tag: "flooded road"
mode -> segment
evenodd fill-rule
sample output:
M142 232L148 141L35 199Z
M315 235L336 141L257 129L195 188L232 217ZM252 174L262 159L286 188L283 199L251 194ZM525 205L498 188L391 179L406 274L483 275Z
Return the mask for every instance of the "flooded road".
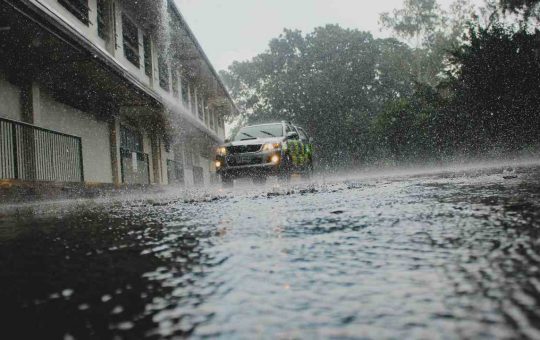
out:
M123 200L84 201L65 204L13 208L0 214L0 306L4 339L169 338L185 337L258 338L540 338L540 167L531 165L404 175L383 175L292 184L286 187L269 184L266 188L247 188L201 193L174 192L158 197Z

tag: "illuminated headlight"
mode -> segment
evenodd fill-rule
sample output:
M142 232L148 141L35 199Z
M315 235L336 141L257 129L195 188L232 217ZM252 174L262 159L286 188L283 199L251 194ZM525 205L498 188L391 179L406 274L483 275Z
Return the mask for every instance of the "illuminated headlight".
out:
M221 161L216 161L215 164L216 168L220 168L222 165Z
M217 150L217 154L221 156L225 156L227 153L227 148L225 147L219 147Z
M266 151L270 151L282 148L280 143L273 143L275 144L267 143L269 144L264 144L263 149L261 150Z
M279 163L280 159L281 158L277 155L273 155L270 160L271 160L272 163L275 164Z

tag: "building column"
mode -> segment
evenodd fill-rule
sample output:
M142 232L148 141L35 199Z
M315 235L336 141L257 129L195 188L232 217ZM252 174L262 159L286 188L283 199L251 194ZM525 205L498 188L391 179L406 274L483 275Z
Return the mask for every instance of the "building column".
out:
M193 92L194 96L194 107L195 105L194 111L195 115L199 120L198 97L198 92L197 87L195 87Z
M158 136L155 135L151 137L151 149L153 169L154 179L154 183L157 184L163 184L162 177L161 154L160 149L160 144L161 144Z
M23 86L21 86L21 102L22 120L29 124L38 125L41 117L40 89L39 85L35 82L28 82Z
M112 170L113 181L114 185L118 187L123 184L122 175L121 163L120 146L121 142L120 121L118 117L114 117L109 121L110 137L110 147Z
M17 177L24 180L33 181L38 180L38 176L36 166L36 148L35 133L34 129L26 128L22 128L20 131L21 135L22 152L22 166ZM25 82L21 89L20 96L22 118L23 122L34 125L39 124L41 107L40 102L40 89L37 83L30 80Z

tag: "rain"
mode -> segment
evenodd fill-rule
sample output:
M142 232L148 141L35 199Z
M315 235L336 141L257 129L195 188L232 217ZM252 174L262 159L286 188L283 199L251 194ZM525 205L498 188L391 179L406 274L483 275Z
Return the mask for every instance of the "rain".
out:
M242 339L390 339L397 338L492 339L540 339L540 1L484 0L403 0L371 4L337 0L326 3L304 0L288 5L282 1L263 1L255 7L241 0L192 2L185 0L0 0L0 293L1 337L7 339L156 339L211 338ZM230 33L254 20L267 27L245 27L251 37L244 42L245 53L230 53L243 38ZM273 20L268 21L268 13L282 13Z

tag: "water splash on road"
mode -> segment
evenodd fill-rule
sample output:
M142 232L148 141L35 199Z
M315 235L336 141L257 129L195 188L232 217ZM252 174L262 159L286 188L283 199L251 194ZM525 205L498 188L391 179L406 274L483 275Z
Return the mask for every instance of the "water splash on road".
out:
M8 329L20 338L37 336L74 337L167 338L177 336L212 337L430 337L445 334L449 337L515 338L540 336L540 242L540 168L535 166L514 166L510 177L507 166L409 174L404 173L327 179L312 183L296 183L286 186L274 182L263 188L244 187L191 194L174 192L142 198L81 201L67 205L27 206L3 213L0 225L0 250L2 315L8 315Z

